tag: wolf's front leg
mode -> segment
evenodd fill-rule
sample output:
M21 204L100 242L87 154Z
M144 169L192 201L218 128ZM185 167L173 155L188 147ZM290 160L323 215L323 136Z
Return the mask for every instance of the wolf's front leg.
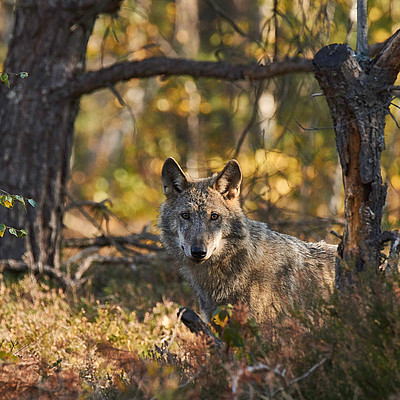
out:
M212 316L217 307L217 305L209 299L203 296L199 295L198 298L199 303L201 312L203 319L206 323L210 323L212 318Z

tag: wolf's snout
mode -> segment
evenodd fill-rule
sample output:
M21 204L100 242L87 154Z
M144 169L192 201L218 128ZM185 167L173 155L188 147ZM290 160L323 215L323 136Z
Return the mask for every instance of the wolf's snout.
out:
M192 257L196 260L201 260L205 258L207 254L207 249L204 245L198 246L199 245L195 245L191 246L191 253Z

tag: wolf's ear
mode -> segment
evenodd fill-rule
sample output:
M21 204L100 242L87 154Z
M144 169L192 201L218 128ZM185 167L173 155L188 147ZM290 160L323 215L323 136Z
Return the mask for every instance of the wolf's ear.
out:
M230 200L238 197L240 192L240 187L242 179L242 172L238 162L232 158L226 165L223 170L219 173L217 177L214 185L215 189L221 193L224 197Z
M186 187L188 182L186 177L184 173L179 165L174 158L170 157L164 162L162 169L162 178L163 190L164 194L168 197L176 193L181 193Z

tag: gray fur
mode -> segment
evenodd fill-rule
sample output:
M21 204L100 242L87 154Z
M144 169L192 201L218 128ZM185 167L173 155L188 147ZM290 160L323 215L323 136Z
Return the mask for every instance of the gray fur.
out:
M324 291L333 285L336 246L329 245L324 242L306 243L294 237L270 230L266 224L247 218L238 202L242 175L239 165L236 160L229 161L221 173L205 179L193 179L185 174L173 158L168 158L164 164L162 172L163 189L167 200L161 205L159 225L161 229L161 240L166 249L178 262L181 272L191 285L198 299L204 317L208 322L217 306L241 302L247 304L250 316L261 322L274 317L277 311L285 311L288 305L298 305L304 309L309 307L318 288Z

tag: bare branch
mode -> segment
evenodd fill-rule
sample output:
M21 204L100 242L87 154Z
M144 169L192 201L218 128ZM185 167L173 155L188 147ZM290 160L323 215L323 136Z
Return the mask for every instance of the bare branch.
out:
M135 258L129 257L121 257L107 256L103 256L99 254L95 254L86 258L84 262L80 266L78 270L75 275L74 279L78 282L82 279L82 277L89 269L93 263L110 264L127 264L133 266L135 265Z
M245 37L258 44L259 47L264 49L264 47L260 41L260 40L252 37L241 29L239 25L235 22L225 10L225 9L221 7L212 0L205 0L205 1L216 13L218 15L223 19L228 22L237 33L242 36Z
M288 383L286 387L281 387L277 389L273 392L271 397L273 397L280 392L285 391L291 386L300 381L306 378L311 375L314 371L325 363L328 359L329 358L325 357L324 358L310 368L310 369L300 376L293 379Z
M135 78L148 78L162 75L164 76L185 75L197 78L202 77L207 77L230 81L247 80L260 80L292 73L307 72L312 72L312 60L303 58L295 58L279 62L274 62L267 65L247 64L238 64L234 65L226 62L218 62L198 61L186 59L173 59L162 57L155 57L142 60L119 63L107 68L89 72L79 76L65 88L65 94L74 97L78 97L84 94L90 93L121 81L125 81Z
M247 373L251 373L266 372L270 371L271 369L269 366L263 363L259 363L253 366L249 366L241 367L231 378L231 382L233 399L238 399L238 395L239 395L238 391L240 379Z
M197 372L190 378L185 382L183 384L179 385L179 389L185 388L187 386L196 380L200 375L203 371L205 367L204 363Z
M148 233L142 233L138 234L133 234L126 236L113 237L109 236L102 236L91 238L76 238L64 239L63 242L64 247L73 248L83 248L95 246L100 247L112 246L116 243L122 245L126 244L145 249L153 251L159 251L163 250L159 244L158 246L159 240L158 236ZM145 243L150 242L152 243Z
M368 40L367 36L368 32L367 19L367 0L357 0L357 54L358 58L363 59L369 59L369 55Z
M262 80L257 87L256 89L255 98L252 114L248 123L242 132L237 144L236 147L233 158L237 158L239 154L242 145L246 137L250 130L256 122L258 118L259 110L259 101L264 90L264 83Z
M30 271L34 273L43 273L49 276L49 277L57 279L64 287L68 288L73 286L73 281L64 274L58 270L50 266L44 265L39 268L39 266L35 264L30 266L23 261L10 259L8 260L0 260L0 270L5 270L19 272L28 272Z
M382 71L386 79L389 84L393 84L400 70L400 28L388 39L385 42L383 47L376 56L374 60L374 68L380 76L379 72Z

